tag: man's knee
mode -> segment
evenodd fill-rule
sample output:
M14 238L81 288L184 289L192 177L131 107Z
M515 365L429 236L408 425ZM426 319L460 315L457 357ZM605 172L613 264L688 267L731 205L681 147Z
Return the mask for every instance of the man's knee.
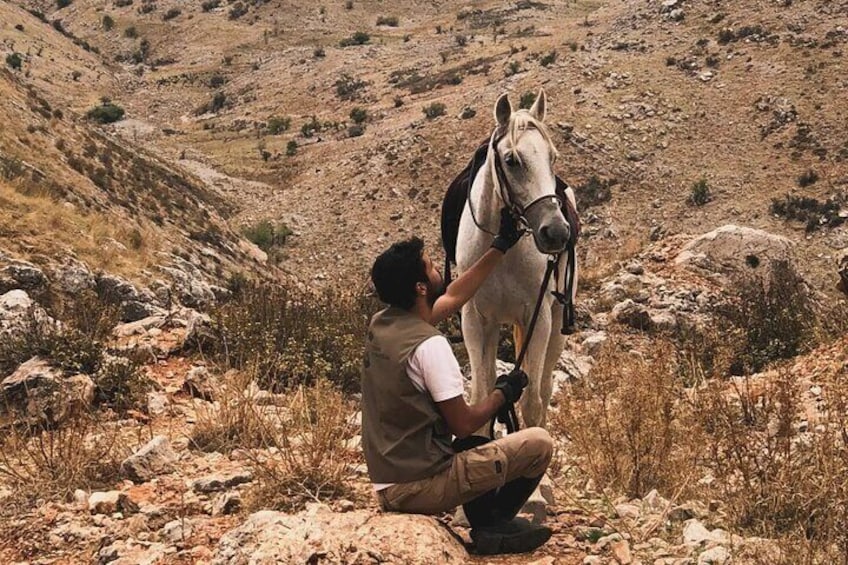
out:
M528 449L539 456L545 463L545 468L549 464L553 454L553 441L550 435L545 429L538 427L527 428L528 438Z

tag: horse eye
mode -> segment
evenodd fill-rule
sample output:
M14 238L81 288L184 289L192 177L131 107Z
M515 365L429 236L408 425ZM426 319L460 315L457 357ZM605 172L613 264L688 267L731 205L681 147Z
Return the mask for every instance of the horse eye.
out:
M511 167L516 165L518 162L515 156L511 151L504 156L504 161L507 165Z

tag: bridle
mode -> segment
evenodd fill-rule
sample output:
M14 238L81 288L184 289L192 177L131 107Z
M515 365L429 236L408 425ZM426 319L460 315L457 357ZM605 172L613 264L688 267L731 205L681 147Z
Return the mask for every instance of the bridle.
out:
M560 196L555 193L542 195L523 206L514 199L514 193L506 176L501 158L496 146L506 135L500 128L496 128L491 135L489 146L494 156L494 166L497 188L501 199L512 214L514 218L521 226L522 235L530 232L529 222L526 215L533 206L550 199L555 199L559 207L563 208L563 202ZM494 237L498 234L488 229L478 221L470 196L470 189L473 185L473 179L469 179L469 195L468 204L472 219L478 229ZM473 161L471 170L475 170L475 164Z

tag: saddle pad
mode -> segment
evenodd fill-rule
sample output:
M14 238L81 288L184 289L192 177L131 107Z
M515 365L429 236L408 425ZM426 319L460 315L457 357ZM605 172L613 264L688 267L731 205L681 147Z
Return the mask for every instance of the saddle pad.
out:
M471 185L479 170L485 162L488 149L488 139L478 147L469 163L450 185L443 200L441 215L441 233L443 246L450 262L456 263L456 250L460 220L467 200ZM564 215L571 228L571 243L576 244L580 231L580 224L579 217L570 200L566 195L566 190L570 187L557 175L556 180L556 191L564 204Z

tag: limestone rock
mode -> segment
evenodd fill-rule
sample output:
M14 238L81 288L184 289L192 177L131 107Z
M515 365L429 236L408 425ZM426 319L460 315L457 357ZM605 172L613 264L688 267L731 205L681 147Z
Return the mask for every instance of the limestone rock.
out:
M89 510L93 514L112 514L116 512L122 512L126 514L131 514L138 511L138 507L125 493L118 491L106 491L104 492L94 492L89 496L88 503Z
M641 330L649 330L652 326L652 322L650 312L642 305L637 303L630 299L627 299L613 307L611 314L612 319L622 324Z
M435 518L421 515L377 514L363 510L343 513L334 513L325 505L313 504L294 516L266 510L252 514L244 524L224 535L219 542L212 565L246 565L250 563L308 563L320 556L328 562L356 562L360 559L380 562L429 565L435 563L448 565L466 563L468 555L461 543Z
M160 474L168 473L174 470L174 463L177 459L177 455L172 450L167 437L159 435L155 437L143 447L123 461L121 465L122 473L135 482L140 483L148 481Z
M756 229L734 225L726 225L701 236L687 243L675 259L676 264L698 271L705 271L724 279L724 282L740 280L748 275L757 273L765 277L769 276L772 261L786 261L792 270L797 273L795 266L794 243L787 238Z
M33 357L21 365L0 383L0 414L12 414L17 417L22 416L32 423L39 422L51 425L61 423L73 415L88 408L93 401L95 386L89 375L78 374L65 379L61 370L51 366L47 361L37 357Z
M39 290L46 286L48 280L41 269L30 263L22 261L15 261L0 269L0 294L14 289L31 290Z
M226 475L223 474L209 475L193 481L192 488L195 492L202 493L210 493L224 490L249 482L253 480L253 474L247 471L231 473Z

